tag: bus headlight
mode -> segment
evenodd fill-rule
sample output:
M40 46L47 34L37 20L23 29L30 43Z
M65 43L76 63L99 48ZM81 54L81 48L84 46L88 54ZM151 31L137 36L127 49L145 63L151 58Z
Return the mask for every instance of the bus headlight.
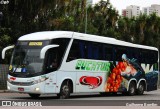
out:
M35 80L31 83L36 84L37 84L46 80L46 78L40 78L42 79Z
M35 88L35 91L39 91L41 89L39 88Z
M10 90L10 88L11 87L7 86L7 89Z

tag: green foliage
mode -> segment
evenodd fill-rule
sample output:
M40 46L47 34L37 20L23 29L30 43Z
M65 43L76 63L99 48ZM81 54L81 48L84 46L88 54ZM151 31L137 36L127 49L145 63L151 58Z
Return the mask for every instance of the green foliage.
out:
M39 31L46 31L50 30L51 31L57 30L72 31L85 33L86 14L87 16L87 33L90 34L103 35L101 36L111 37L122 40L134 43L142 44L151 46L160 47L160 18L154 13L149 16L141 15L136 18L128 18L119 16L117 10L112 7L109 0L105 1L101 0L98 4L91 6L86 7L86 0L30 0L11 0L8 5L0 5L0 10L4 13L3 19L0 24L0 47L2 48L8 45L15 44L18 38L23 35L26 34Z

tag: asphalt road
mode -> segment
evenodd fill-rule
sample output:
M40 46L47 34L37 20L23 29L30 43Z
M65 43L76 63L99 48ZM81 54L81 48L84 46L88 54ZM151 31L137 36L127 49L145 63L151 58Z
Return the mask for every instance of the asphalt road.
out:
M112 95L102 96L98 93L86 93L72 94L70 98L66 100L62 100L58 99L57 98L55 94L49 95L41 95L40 98L36 99L31 99L28 94L10 93L0 93L0 100L2 103L2 101L27 102L40 102L42 106L119 106L134 105L138 104L149 105L156 105L160 106L160 89L158 90L149 92L145 92L144 95L127 96L121 95L123 94ZM0 104L1 107L1 103Z

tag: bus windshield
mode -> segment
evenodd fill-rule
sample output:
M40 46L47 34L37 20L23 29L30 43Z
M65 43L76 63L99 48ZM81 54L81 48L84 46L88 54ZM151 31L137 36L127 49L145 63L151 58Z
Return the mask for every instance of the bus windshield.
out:
M44 59L40 59L40 52L42 48L48 44L49 44L49 41L44 41L42 42L18 42L15 48L12 56L9 71L10 69L10 75L18 77L29 77L34 76L41 75L41 74L43 71L43 67Z

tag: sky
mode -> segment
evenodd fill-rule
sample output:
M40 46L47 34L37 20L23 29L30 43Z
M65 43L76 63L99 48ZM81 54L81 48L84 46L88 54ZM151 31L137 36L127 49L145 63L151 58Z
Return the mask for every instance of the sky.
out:
M142 7L148 7L152 5L150 4L159 4L160 6L160 0L110 0L110 1L113 6L114 7L118 10L121 15L122 9L126 9L127 6L132 5L140 6L140 9L142 9ZM96 3L101 0L93 0L93 3Z

